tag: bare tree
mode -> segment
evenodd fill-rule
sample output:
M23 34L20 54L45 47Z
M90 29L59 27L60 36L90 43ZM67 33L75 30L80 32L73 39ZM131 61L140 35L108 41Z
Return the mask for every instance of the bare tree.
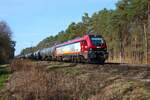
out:
M11 53L11 37L12 33L8 25L5 21L0 21L0 63L2 63L8 61L9 58Z

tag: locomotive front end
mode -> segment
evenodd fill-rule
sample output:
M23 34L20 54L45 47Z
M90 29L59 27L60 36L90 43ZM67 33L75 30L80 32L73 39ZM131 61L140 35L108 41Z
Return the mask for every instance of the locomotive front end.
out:
M103 37L99 35L89 35L89 46L88 50L89 48L88 53L88 60L89 62L104 63L107 58L108 60L108 55L106 42L105 41Z

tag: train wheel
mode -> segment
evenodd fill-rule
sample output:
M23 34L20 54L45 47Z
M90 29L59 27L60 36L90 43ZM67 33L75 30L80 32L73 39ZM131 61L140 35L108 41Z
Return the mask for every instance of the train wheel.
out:
M105 59L103 59L99 61L99 64L103 65L105 63Z
M85 63L85 58L82 56L80 56L80 61L81 63Z
M78 63L80 63L81 62L80 55L78 58Z
M61 62L61 57L58 57L58 61Z
M71 62L74 62L74 56L71 57Z
M77 57L74 57L74 62L77 63Z
M78 63L81 63L82 58L81 57L81 56L76 57L78 58Z
M87 62L90 64L94 64L95 63L94 59L90 58L88 58Z

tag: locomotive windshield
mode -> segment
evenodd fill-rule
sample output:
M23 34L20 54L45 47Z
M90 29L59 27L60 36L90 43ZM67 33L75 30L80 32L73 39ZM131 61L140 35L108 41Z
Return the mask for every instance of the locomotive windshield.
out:
M98 36L91 36L91 40L93 45L98 46L99 46L104 43L104 41L102 37Z

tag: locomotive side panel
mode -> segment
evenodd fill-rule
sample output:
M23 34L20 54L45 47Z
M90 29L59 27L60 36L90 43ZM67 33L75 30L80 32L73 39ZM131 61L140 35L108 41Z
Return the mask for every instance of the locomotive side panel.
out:
M69 44L59 47L56 48L56 54L57 56L66 55L79 54L81 51L81 46L80 42L75 43Z

